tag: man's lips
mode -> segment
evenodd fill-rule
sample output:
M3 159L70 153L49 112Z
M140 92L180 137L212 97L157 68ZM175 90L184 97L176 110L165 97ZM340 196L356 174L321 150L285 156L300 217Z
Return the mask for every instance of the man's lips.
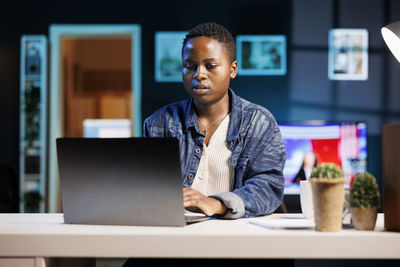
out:
M194 86L192 87L193 91L193 92L198 93L204 93L210 90L210 89L204 86Z

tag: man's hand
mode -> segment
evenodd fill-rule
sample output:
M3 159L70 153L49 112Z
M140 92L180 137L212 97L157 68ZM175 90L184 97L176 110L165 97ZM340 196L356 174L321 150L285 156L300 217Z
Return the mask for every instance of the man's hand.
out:
M183 187L183 193L184 207L188 210L194 212L201 212L208 216L211 216L215 214L219 214L223 215L227 212L227 208L222 202L217 199L212 197L208 197L196 190L192 189L188 187Z

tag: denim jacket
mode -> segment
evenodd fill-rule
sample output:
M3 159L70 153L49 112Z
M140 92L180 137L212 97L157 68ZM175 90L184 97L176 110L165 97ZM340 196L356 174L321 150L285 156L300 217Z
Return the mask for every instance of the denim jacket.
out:
M226 140L228 148L232 151L232 161L234 168L234 182L233 191L219 194L212 196L222 201L227 206L228 211L223 218L234 218L260 216L272 213L282 202L284 186L283 169L286 158L286 153L279 128L272 114L266 109L241 98L229 89L231 111L230 116L230 121ZM190 187L194 181L200 160L205 136L199 128L197 116L194 108L192 98L162 107L144 121L143 133L144 137L174 137L179 138L181 167L183 179L183 186Z

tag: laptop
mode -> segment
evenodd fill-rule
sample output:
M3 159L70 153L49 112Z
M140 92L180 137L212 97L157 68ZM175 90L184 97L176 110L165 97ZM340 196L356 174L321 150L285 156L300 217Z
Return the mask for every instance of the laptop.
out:
M153 226L183 226L189 223L206 220L207 216L200 214L185 214L183 203L182 183L178 140L174 138L58 138L56 142L61 190L62 205L65 223L80 224L122 225Z

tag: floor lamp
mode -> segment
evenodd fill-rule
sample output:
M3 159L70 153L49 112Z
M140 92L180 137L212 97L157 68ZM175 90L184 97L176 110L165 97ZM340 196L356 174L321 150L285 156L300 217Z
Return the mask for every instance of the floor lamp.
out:
M381 32L384 40L391 51L398 61L400 62L400 21L398 21L390 24L384 27L382 27Z
M400 169L398 160L400 157L400 123L394 123L392 124L386 124L382 126L382 173L383 195L384 225L386 230L393 231L400 231ZM382 36L388 47L399 62L400 62L400 21L389 24L381 29Z

